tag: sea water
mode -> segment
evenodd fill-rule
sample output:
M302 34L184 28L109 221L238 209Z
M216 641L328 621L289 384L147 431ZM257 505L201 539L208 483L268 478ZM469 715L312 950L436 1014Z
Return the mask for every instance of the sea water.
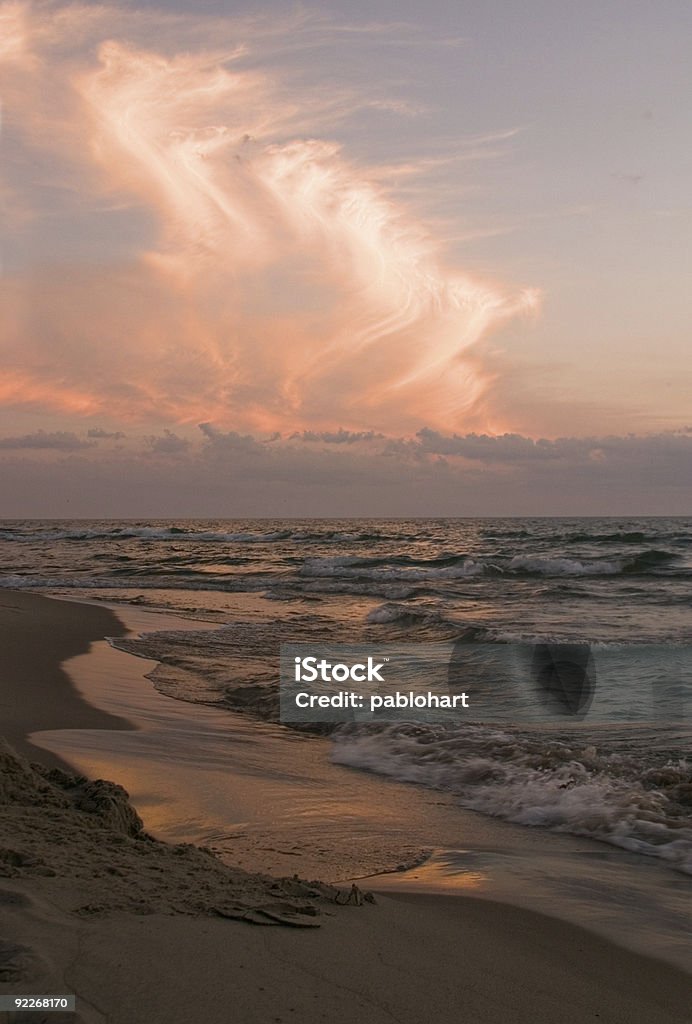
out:
M205 619L204 629L166 630L118 642L123 649L159 662L152 681L167 696L276 720L279 647L283 643L418 643L448 645L470 636L475 644L589 644L596 651L622 650L622 669L609 679L609 715L529 728L522 722L462 723L447 726L377 722L338 726L330 733L332 760L452 795L462 806L521 825L591 837L662 862L677 872L692 874L692 712L685 658L692 642L692 518L580 518L387 520L126 521L16 521L0 523L0 582L2 586L148 606ZM650 645L668 682L663 706L649 680L625 654L633 645ZM234 595L252 595L262 614L236 614Z

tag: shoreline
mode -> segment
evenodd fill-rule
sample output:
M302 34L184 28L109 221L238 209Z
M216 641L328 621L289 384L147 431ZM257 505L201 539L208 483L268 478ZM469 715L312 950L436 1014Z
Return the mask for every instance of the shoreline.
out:
M28 736L35 732L68 728L115 730L131 730L135 726L125 718L108 714L84 700L63 666L67 660L88 652L92 643L106 636L124 636L127 630L116 615L107 608L73 602L63 602L34 592L0 590L0 676L2 680L0 733L19 754L50 766L70 770L70 766L60 757L32 743Z
M44 984L78 992L79 1022L103 1021L93 1007L106 1007L110 1021L126 1024L162 1019L175 1023L203 1017L211 1023L226 1021L231 992L236 1010L250 1024L294 1013L310 1020L350 1024L368 1013L374 1022L437 1020L497 1024L507 1021L571 1024L599 1017L610 1024L680 1024L687 1019L691 982L687 975L655 958L635 953L591 931L541 912L457 891L443 895L388 888L376 907L328 909L319 930L249 929L246 924L213 918L203 911L191 916L168 916L154 886L150 908L142 911L107 905L115 884L102 855L108 836L95 830L93 851L79 847L72 852L93 875L91 911L79 913L79 885L59 866L48 814L33 821L46 831L32 841L42 842L48 873L20 867L0 882L0 908L7 923L6 935L15 946L36 951L36 960L19 987L28 993L37 963L53 965ZM71 681L63 661L85 653L93 641L127 632L114 613L98 607L7 591L0 593L0 631L22 616L11 653L0 664L16 703L10 731L31 758L51 768L64 766L63 759L25 739L30 732L72 728L137 733L136 721L92 707ZM151 885L149 868L126 861L114 881L136 891ZM36 645L35 633L48 630L49 642ZM82 949L81 965L74 967L74 952ZM71 848L63 835L61 853Z

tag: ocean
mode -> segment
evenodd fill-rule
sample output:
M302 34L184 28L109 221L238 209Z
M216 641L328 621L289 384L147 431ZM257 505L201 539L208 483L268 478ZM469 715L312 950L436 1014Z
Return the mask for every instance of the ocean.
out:
M663 863L675 871L692 874L692 664L692 518L527 518L404 520L291 520L7 521L0 523L0 586L154 609L203 622L199 629L162 630L116 641L119 648L160 663L149 677L159 691L179 701L208 705L278 722L278 662L281 643L453 644L467 635L477 644L589 644L598 655L619 650L622 668L608 690L609 714L533 726L517 721L425 725L417 722L371 722L338 726L329 733L333 762L449 794L463 807L520 825L589 837ZM632 645L652 647L656 675L625 655ZM239 616L238 595L246 596Z

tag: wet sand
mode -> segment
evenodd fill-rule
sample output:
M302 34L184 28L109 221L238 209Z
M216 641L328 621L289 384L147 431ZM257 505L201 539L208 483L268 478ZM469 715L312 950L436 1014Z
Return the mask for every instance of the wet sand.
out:
M125 635L126 630L117 617L107 609L91 605L62 602L31 593L0 590L0 733L20 754L66 768L61 758L33 745L28 738L32 732L65 728L118 730L132 728L129 722L93 707L83 699L62 666L65 661L89 650L92 641Z

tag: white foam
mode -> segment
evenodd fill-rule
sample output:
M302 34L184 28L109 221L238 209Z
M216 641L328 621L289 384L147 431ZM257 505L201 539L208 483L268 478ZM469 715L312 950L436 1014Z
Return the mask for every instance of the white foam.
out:
M661 789L645 787L635 774L612 774L593 746L579 750L546 738L526 740L512 734L474 725L461 730L436 730L424 727L390 726L374 730L345 731L335 735L333 761L436 789L453 792L463 806L516 823L587 836L639 853L664 859L681 871L692 874L692 831L676 814L673 802ZM681 776L688 776L692 767L686 764L679 769Z

